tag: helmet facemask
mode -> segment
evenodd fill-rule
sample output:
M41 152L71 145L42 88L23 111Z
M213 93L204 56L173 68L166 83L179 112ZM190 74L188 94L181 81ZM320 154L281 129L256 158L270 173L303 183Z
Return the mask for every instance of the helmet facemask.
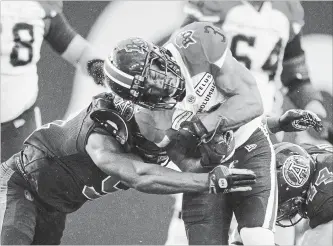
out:
M281 227L290 227L295 225L300 222L303 218L307 218L304 207L305 205L305 199L302 197L296 197L290 199L286 201L281 204L279 204L277 214L276 225L277 225ZM297 214L301 217L300 218L296 220L294 219Z
M140 72L135 72L133 76L126 72L121 71L110 58L106 60L104 68L105 74L110 80L106 82L114 92L125 99L133 101L136 104L143 107L156 110L163 109L172 109L176 104L184 98L185 94L185 82L179 67L166 49L155 46L145 47L141 47L141 50L146 54L144 59L141 64L135 64ZM154 80L154 76L159 79ZM173 75L171 79L170 73ZM136 54L131 55L135 56Z
M163 109L172 109L175 105L175 104L183 99L185 94L185 83L180 71L180 67L173 61L166 49L154 47L152 50L148 52L145 60L145 64L141 75L135 75L130 91L135 103L143 107L156 110ZM150 93L155 85L154 79L158 78L161 83L162 80L161 86L156 87L162 92L159 94ZM171 73L176 79L176 83L170 83L168 72Z

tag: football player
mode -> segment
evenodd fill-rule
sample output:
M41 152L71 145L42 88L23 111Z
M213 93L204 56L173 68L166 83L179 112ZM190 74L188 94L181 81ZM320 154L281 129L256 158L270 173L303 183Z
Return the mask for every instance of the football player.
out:
M333 216L333 169L332 165L333 159L333 150L332 145L327 144L323 145L317 145L307 144L297 145L292 143L282 142L274 145L276 156L277 174L279 190L279 204L277 218L277 225L284 227L289 227L294 226L304 218L308 218L309 228L305 232L297 245L330 245L332 242ZM243 245L236 231L233 236L232 245Z
M281 87L280 80L288 91L287 95L295 105L296 107L310 110L316 113L321 117L326 117L325 109L322 104L322 97L318 91L311 85L304 53L301 44L302 35L301 30L304 23L304 11L299 1L248 1L244 0L238 1L193 1L189 0L185 5L183 10L186 15L183 25L199 21L207 21L222 29L230 40L229 45L231 51L234 57L249 69L257 81L262 97L265 113L271 114L273 110L273 102L276 91Z
M255 181L255 175L252 171L244 169L230 169L224 166L217 166L208 173L182 173L155 164L167 164L169 160L165 150L144 138L141 134L133 116L135 111L134 104L124 100L110 93L103 93L94 97L92 103L72 118L65 121L55 121L38 128L25 140L22 150L0 165L0 228L1 245L16 244L59 244L64 230L66 215L79 209L85 202L94 200L112 192L134 188L142 192L157 194L169 194L183 192L198 192L219 193L251 190L251 186Z
M279 192L281 192L281 202L284 201L279 208L282 207L277 214L281 214L291 221L294 216L298 213L302 217L307 217L310 229L306 230L298 245L329 245L332 243L333 215L333 169L332 165L333 161L333 151L332 146L328 144L315 146L311 144L302 144L301 146L310 154L315 164L315 169L310 178L309 184L301 187L295 187L292 182L287 178L290 176L279 176L279 182L284 185L280 185ZM302 190L302 194L296 192L301 188ZM290 193L286 192L287 187L289 187ZM286 168L282 167L281 173ZM298 198L300 202L295 202ZM288 165L286 162L282 165ZM293 178L292 174L289 175Z
M304 53L301 43L302 35L301 31L304 24L304 11L299 1L248 1L244 0L238 1L193 1L189 0L184 6L183 12L186 16L183 25L199 21L207 21L212 23L216 26L222 28L226 35L230 39L229 45L231 52L236 59L248 68L256 79L262 97L265 114L272 115L278 115L282 114L283 96L281 93L286 94L296 107L313 111L323 118L327 117L327 112L323 106L323 100L322 96L318 91L314 89L310 81L309 75ZM274 141L283 138L283 132L278 136L273 136ZM168 37L159 41L162 44L167 41ZM331 127L332 123L328 123L327 128ZM175 232L179 233L180 227ZM174 220L180 220L176 216Z
M198 22L186 26L176 31L164 47L156 46L139 38L132 38L119 42L112 54L105 62L106 85L123 98L130 100L143 108L135 116L142 134L149 140L161 147L168 146L169 154L182 171L206 172L216 165L226 161L227 159L234 160L234 167L242 169L247 162L247 168L260 173L252 190L248 192L217 196L213 198L205 193L186 194L183 207L183 218L186 224L190 244L228 244L228 232L232 211L236 213L241 232L248 244L274 244L273 230L276 211L275 158L267 131L261 123L261 116L263 112L261 97L255 80L247 69L233 58L228 46L227 38L222 30L207 22ZM195 165L186 162L182 156L199 154L195 150L199 142L207 142L214 138L216 132L224 132L223 141L229 143L219 156L211 158L210 154L206 155ZM260 233L262 237L259 243L252 238L253 233ZM176 132L174 137L170 128Z
M77 34L69 24L62 12L62 2L58 1L5 1L1 3L1 105L1 162L5 161L11 156L18 151L24 140L36 127L41 125L41 117L39 108L35 105L38 94L38 83L37 64L39 60L42 41L46 40L54 50L66 60L75 66L79 64L87 74L89 69L93 73L94 64L98 61L98 55L84 38Z

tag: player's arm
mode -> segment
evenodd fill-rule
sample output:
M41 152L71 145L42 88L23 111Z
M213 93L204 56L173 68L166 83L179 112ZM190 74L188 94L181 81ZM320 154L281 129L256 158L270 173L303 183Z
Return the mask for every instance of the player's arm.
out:
M263 119L263 122L266 123L269 130L272 134L282 131L289 132L294 132L303 131L308 129L312 126L318 132L322 130L323 126L320 118L314 113L310 111L297 109L292 109L287 111L279 117L267 117Z
M249 170L230 170L226 167L222 166L215 167L210 173L200 173L178 172L168 168L157 165L144 163L136 156L132 154L123 152L119 143L113 138L107 135L96 133L92 133L87 140L86 150L96 165L104 172L109 175L119 177L122 183L141 192L157 194L170 194L188 192L201 192L208 191L213 194L223 192L227 189L229 192L238 191L246 191L251 190L250 184L255 183L255 176L253 172Z
M319 114L324 117L326 116L326 112L322 104L323 99L319 91L316 90L311 83L306 62L305 54L303 49L301 45L301 33L298 33L286 46L283 61L283 70L281 78L283 85L287 87L288 91L287 95L294 104L299 108L312 110L315 109L314 113L315 112Z
M140 158L135 155L128 153L123 153L120 144L114 139L109 136L96 133L92 133L89 137L86 147L86 150L96 165L104 172L109 175L116 176L125 184L130 187L146 193L163 194L169 194L187 192L200 192L207 191L209 187L208 180L208 174L181 173L158 165L144 163Z
M88 41L81 36L71 27L63 13L57 13L55 16L46 20L46 34L45 39L56 52L60 54L63 58L69 62L74 66L78 65L85 74L92 76L96 83L99 83L99 79L101 80L104 78L99 78L95 76L96 74L95 70L100 68L100 64L103 64L102 55L98 53L96 49L91 46Z
M263 114L263 106L260 93L256 81L248 69L238 62L232 55L230 50L226 49L225 53L214 63L217 67L218 71L214 77L217 88L227 98L225 102L220 105L215 111L205 116L201 117L201 120L206 129L210 132L214 130L219 122L221 126L225 131L237 128L257 117Z

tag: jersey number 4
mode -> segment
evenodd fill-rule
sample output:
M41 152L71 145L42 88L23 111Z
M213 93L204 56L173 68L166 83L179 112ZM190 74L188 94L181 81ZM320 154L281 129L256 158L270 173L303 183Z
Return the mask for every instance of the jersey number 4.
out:
M17 23L13 28L13 36L15 45L14 46L11 52L10 57L10 63L14 66L22 66L27 64L31 62L33 57L33 52L32 45L34 41L34 37L33 26L29 24L25 23Z
M315 182L315 187L311 182L311 184L308 191L307 197L307 201L312 201L315 196L317 193L316 185L317 187L323 183L326 185L329 183L333 182L333 173L329 171L327 167L325 167L319 171L319 174Z
M251 70L251 60L246 54L242 55L238 53L238 46L241 42L245 43L250 47L254 47L255 43L255 37L251 36L239 35L235 35L232 39L231 45L230 49L235 59L240 62L243 62L246 67L250 70ZM261 68L263 69L261 70L268 72L269 76L269 81L270 81L274 80L278 66L279 62L279 57L281 52L282 44L282 39L279 39L279 40L275 45L273 49L265 62Z

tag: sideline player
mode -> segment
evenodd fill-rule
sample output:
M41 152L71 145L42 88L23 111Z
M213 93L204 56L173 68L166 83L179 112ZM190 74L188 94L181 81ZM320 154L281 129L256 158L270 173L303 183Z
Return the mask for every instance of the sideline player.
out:
M38 94L38 81L37 66L40 56L40 51L43 40L46 40L53 49L67 61L74 65L80 64L83 70L87 74L92 69L98 55L91 47L88 42L75 32L66 19L62 12L62 1L3 1L1 4L1 162L5 161L11 156L18 151L24 140L36 127L41 125L41 121L40 109L35 105Z
M157 194L169 194L181 192L202 192L206 191L214 194L222 192L248 191L255 182L255 175L252 171L244 169L232 169L222 166L218 166L208 173L182 173L155 164L167 164L168 158L165 151L146 139L141 135L133 116L135 111L134 104L109 93L103 93L94 97L92 103L75 116L67 121L55 121L38 128L25 140L22 150L0 165L0 221L1 229L0 233L2 245L13 244L60 244L61 239L65 225L66 215L77 210L87 201L96 199L112 192L134 188L142 192Z
M275 200L276 196L275 175L275 163L272 147L265 127L261 125L261 115L263 111L261 99L256 82L247 69L235 60L227 46L227 40L222 30L206 22L198 22L186 26L175 32L164 48L156 46L139 38L132 38L119 42L112 55L105 62L105 72L108 78L108 86L117 94L143 107L135 116L143 136L161 146L166 146L170 141L167 130L172 127L178 133L175 150L186 151L193 155L198 139L218 130L223 131L234 130L236 154L237 158L241 158L234 166L241 169L244 157L249 164L248 168L263 174L257 180L252 192L245 192L243 197L240 193L225 199L223 195L212 199L203 193L199 194L188 194L184 201L184 219L187 224L189 244L228 244L228 232L232 209L236 212L242 233L249 244L274 244L274 235L272 231L276 213ZM232 156L234 149L232 145L232 151L220 155L220 160L216 159L204 158L204 162L194 167L181 162L181 158L173 161L179 166L182 171L198 168L201 172L209 169L208 165L215 165L224 161ZM260 232L263 236L264 240L253 242L252 234ZM233 206L231 202L226 201L237 201L237 208ZM249 146L256 147L248 150ZM246 215L240 211L247 211ZM191 211L196 207L196 212Z

